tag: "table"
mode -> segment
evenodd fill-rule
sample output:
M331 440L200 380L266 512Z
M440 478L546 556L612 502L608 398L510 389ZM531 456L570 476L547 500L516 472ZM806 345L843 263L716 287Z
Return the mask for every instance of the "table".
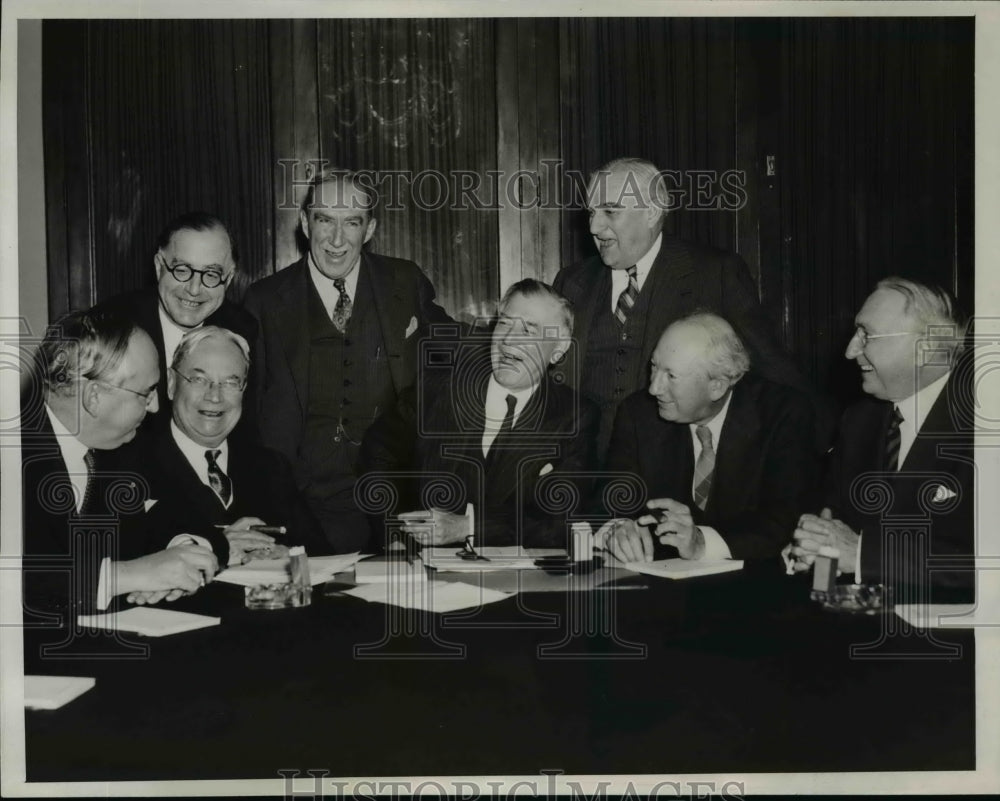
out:
M975 768L975 645L973 631L934 632L939 642L921 645L929 659L851 659L850 646L880 641L882 620L827 612L808 600L808 584L799 578L751 570L676 582L638 576L648 590L528 593L467 613L434 615L316 593L310 608L261 612L242 608L242 588L215 583L175 608L222 616L222 625L159 639L130 638L149 647L145 658L124 658L124 646L106 634L70 643L65 656L103 649L118 657L42 660L38 649L59 639L57 631L25 632L26 673L96 676L97 687L58 711L26 711L27 779L35 781L279 778L278 770L327 771L332 776L539 774L544 769L576 774L722 773L822 771L970 770ZM914 639L896 636L878 648L883 657L913 649ZM939 658L944 647L956 649L949 658Z

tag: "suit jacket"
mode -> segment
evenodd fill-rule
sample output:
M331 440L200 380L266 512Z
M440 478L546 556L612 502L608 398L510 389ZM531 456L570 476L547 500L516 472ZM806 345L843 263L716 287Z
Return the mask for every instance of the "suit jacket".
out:
M287 545L304 545L310 556L330 552L318 523L297 491L289 465L281 454L247 439L234 436L229 437L228 475L233 484L233 499L227 509L212 490L202 482L177 445L169 427L154 433L145 448L142 471L148 485L150 501L155 501L147 513L147 548L152 551L164 548L175 535L182 533L196 534L210 540L222 568L229 562L229 544L216 524L229 524L244 516L257 516L270 525L285 525L289 533L274 537L279 543Z
M845 410L826 481L826 502L835 516L861 535L861 567L863 580L930 588L935 600L971 601L974 593L974 553L975 469L973 447L971 370L954 371L932 407L897 473L885 473L882 469L891 403L867 398ZM924 564L906 547L890 568L883 560L887 533L893 529L917 531L924 527L928 533L927 552L937 566L927 577Z
M94 612L101 562L106 557L116 560L132 559L147 553L141 534L146 489L141 477L112 463L107 452L95 451L95 470L87 504L78 514L68 470L43 404L23 397L21 438L22 456L22 498L24 566L24 595L27 609L67 611L67 620L73 621L76 614Z
M747 374L735 386L716 450L716 463L710 495L704 512L695 505L691 492L695 463L690 425L661 420L655 399L644 390L631 395L619 406L608 456L607 470L634 474L645 483L647 498L640 498L633 513L638 511L648 499L669 497L690 507L695 524L714 527L724 539L735 559L758 559L776 556L790 539L797 520L817 486L818 465L811 439L812 409L802 393Z
M648 362L662 333L671 322L699 308L715 312L731 323L747 347L756 373L773 382L798 389L811 397L823 420L817 422L817 450L825 451L832 436L832 428L811 387L776 341L758 300L757 290L745 264L738 254L678 239L664 234L660 250L641 291L650 294L649 312L643 330L643 364ZM586 364L589 333L595 316L605 310L601 305L610 290L611 272L596 255L560 271L555 278L554 288L575 304L575 344L565 359L567 379L572 386L581 386L576 370Z
M486 391L491 370L482 356L469 357L450 379L423 382L419 401L416 389L404 393L396 409L380 418L369 430L362 447L359 472L404 470L420 474L420 481L399 481L400 512L436 506L461 514L471 502L485 528L477 531L477 542L493 545L518 544L537 547L565 547L567 542L567 515L579 511L591 488L588 472L594 465L598 408L566 386L547 377L529 398L503 446L493 445L488 460L482 454ZM556 486L576 488L563 497L577 501L568 508L556 498Z
M119 295L99 305L99 309L117 312L132 320L149 334L155 344L159 358L160 378L157 388L159 413L147 416L148 424L143 427L167 427L170 419L170 402L167 396L167 371L169 367L166 356L163 334L159 316L160 301L156 286L152 286ZM226 328L244 337L251 346L256 342L258 329L257 322L248 312L227 300L223 300L219 308L206 319L205 324ZM242 422L241 429L252 430L252 417ZM244 410L252 409L253 405L251 397L244 397ZM254 366L252 358L248 387L252 387Z
M258 281L250 287L244 305L260 323L255 373L259 431L263 444L280 451L295 466L304 430L308 401L310 344L306 311L310 277L307 256L271 276ZM414 383L417 371L418 343L432 324L454 322L434 300L434 287L415 263L364 252L358 268L369 272L393 385L397 394Z

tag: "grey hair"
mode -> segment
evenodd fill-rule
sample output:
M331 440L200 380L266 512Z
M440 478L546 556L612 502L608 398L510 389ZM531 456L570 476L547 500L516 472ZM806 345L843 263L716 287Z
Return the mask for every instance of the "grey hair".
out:
M666 213L670 208L671 199L665 182L660 171L655 164L647 160L633 157L624 157L611 160L590 174L588 189L592 188L596 180L606 180L613 172L626 172L633 178L635 185L641 193L642 201L655 205L665 213L660 217L661 225Z
M44 384L49 392L59 395L71 395L80 379L106 380L121 363L133 335L139 329L134 322L117 313L91 310L71 312L62 317L48 329L36 355L37 368Z
M949 292L935 285L927 285L908 279L897 276L890 276L879 281L875 289L887 289L895 291L905 296L904 313L915 315L925 328L922 333L927 334L930 327L939 327L942 338L941 344L954 352L959 352L963 349L967 321ZM952 332L951 337L946 334L948 329Z
M725 379L734 384L750 370L751 360L744 343L726 319L712 312L701 310L697 310L679 319L673 324L684 323L698 326L708 335L708 342L705 355L708 377L714 379Z
M573 333L575 316L572 302L565 298L550 285L533 278L525 278L511 285L503 295L499 307L501 311L506 307L511 298L515 295L520 295L527 298L538 296L545 297L554 302L559 307L562 317L564 326L567 330L570 337Z
M310 181L301 207L302 211L308 215L309 210L318 202L321 206L337 208L343 207L344 201L342 194L342 190L337 192L335 200L324 202L324 190L320 189L317 197L317 188L327 183L350 184L363 198L363 203L360 208L368 214L369 219L374 218L378 202L378 194L373 181L373 173L366 171L357 171L335 167L321 169Z
M209 338L219 338L236 345L240 351L248 367L250 363L250 350L246 339L240 335L228 329L219 326L207 325L190 331L184 335L174 354L170 368L176 370L186 357L192 353L200 343Z

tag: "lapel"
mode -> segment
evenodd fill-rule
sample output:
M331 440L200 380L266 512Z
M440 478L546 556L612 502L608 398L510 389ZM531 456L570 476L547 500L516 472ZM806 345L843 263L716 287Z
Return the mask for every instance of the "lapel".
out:
M404 288L400 286L400 273L396 270L388 269L376 255L363 251L359 268L366 272L370 285L373 304L380 328L394 389L397 394L407 387L404 364L416 362L406 358L406 349L410 341L416 343L416 336L407 341L405 335L408 325L407 308L407 300L404 296Z
M941 458L938 454L938 446L954 440L957 433L956 416L965 416L957 409L953 409L949 401L949 393L952 380L950 376L927 415L903 463L900 467L900 471L915 471L923 469L933 469L940 464Z
M664 234L662 240L660 249L642 290L644 294L649 291L649 299L643 340L645 354L651 354L667 325L679 316L678 306L685 293L680 291L680 286L689 274L693 272L695 267L689 251L679 240Z
M637 427L636 435L638 450L644 466L640 474L647 477L648 500L663 497L671 497L689 506L695 515L701 511L693 504L691 488L694 471L694 450L688 425L661 420L658 415L654 401L652 405L653 410L649 425Z
M165 345L161 322L159 316L159 298L156 287L150 287L139 297L135 309L135 319L138 325L148 332L154 343L159 357L160 376L158 384L158 396L161 408L169 408L169 401L167 397L167 373L168 365L166 360Z
M728 510L748 507L742 498L751 483L741 478L748 465L755 464L759 458L760 438L760 424L751 388L745 379L736 384L718 444L712 486L706 510L706 518L715 519L724 516Z
M212 490L201 481L190 464L179 449L168 427L160 436L157 450L158 468L165 477L164 485L172 491L164 494L174 496L157 498L158 505L166 503L170 507L185 509L185 518L198 521L213 520L221 520L227 511ZM230 452L230 461L234 462L232 452Z
M296 264L285 269L291 271L289 278L279 289L271 316L274 321L278 336L283 345L285 355L293 380L301 413L305 415L305 400L308 396L308 369L310 341L308 327L308 292L310 291L307 255Z
M571 385L579 386L582 373L582 366L587 353L589 334L593 321L600 312L599 303L610 292L611 280L610 270L604 265L599 256L595 256L585 264L577 282L580 289L578 296L579 300L576 315L577 322L574 328L574 339L576 343L576 356L573 362L575 368L571 365L568 369L576 372Z

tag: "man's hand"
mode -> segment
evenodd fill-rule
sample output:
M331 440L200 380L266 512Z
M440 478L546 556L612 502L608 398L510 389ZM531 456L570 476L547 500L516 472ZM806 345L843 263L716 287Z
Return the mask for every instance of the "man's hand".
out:
M416 511L400 514L399 519L404 522L403 530L410 534L416 542L423 546L437 546L464 542L472 532L469 519L465 516L437 509L424 511Z
M162 599L171 602L183 596L192 594L179 589L170 590L166 590L147 592L135 592L129 593L126 600L137 605L154 604L159 603Z
M638 527L634 521L627 519L616 519L609 521L602 526L596 537L597 541L604 541L606 550L616 559L623 563L634 562L647 562L652 560L654 547L651 535L647 529Z
M824 508L819 516L808 514L802 515L793 535L793 543L790 550L790 555L793 560L793 568L795 572L804 572L811 568L821 547L828 546L835 548L839 551L838 565L840 569L853 571L857 556L859 537L851 528L841 521L834 519L830 508Z
M639 518L637 522L639 526L657 524L654 533L661 544L676 546L681 558L693 560L701 559L705 553L705 542L703 533L694 524L689 508L685 505L669 498L649 500L647 507L651 510L661 510L661 515L648 514Z
M230 546L228 566L244 564L256 558L277 558L282 555L280 546L275 546L274 537L252 530L250 526L259 525L266 525L264 521L256 517L242 517L225 528L223 532Z
M180 545L132 560L114 563L114 594L149 593L178 590L193 594L213 577L218 569L217 561L211 550L199 545Z

